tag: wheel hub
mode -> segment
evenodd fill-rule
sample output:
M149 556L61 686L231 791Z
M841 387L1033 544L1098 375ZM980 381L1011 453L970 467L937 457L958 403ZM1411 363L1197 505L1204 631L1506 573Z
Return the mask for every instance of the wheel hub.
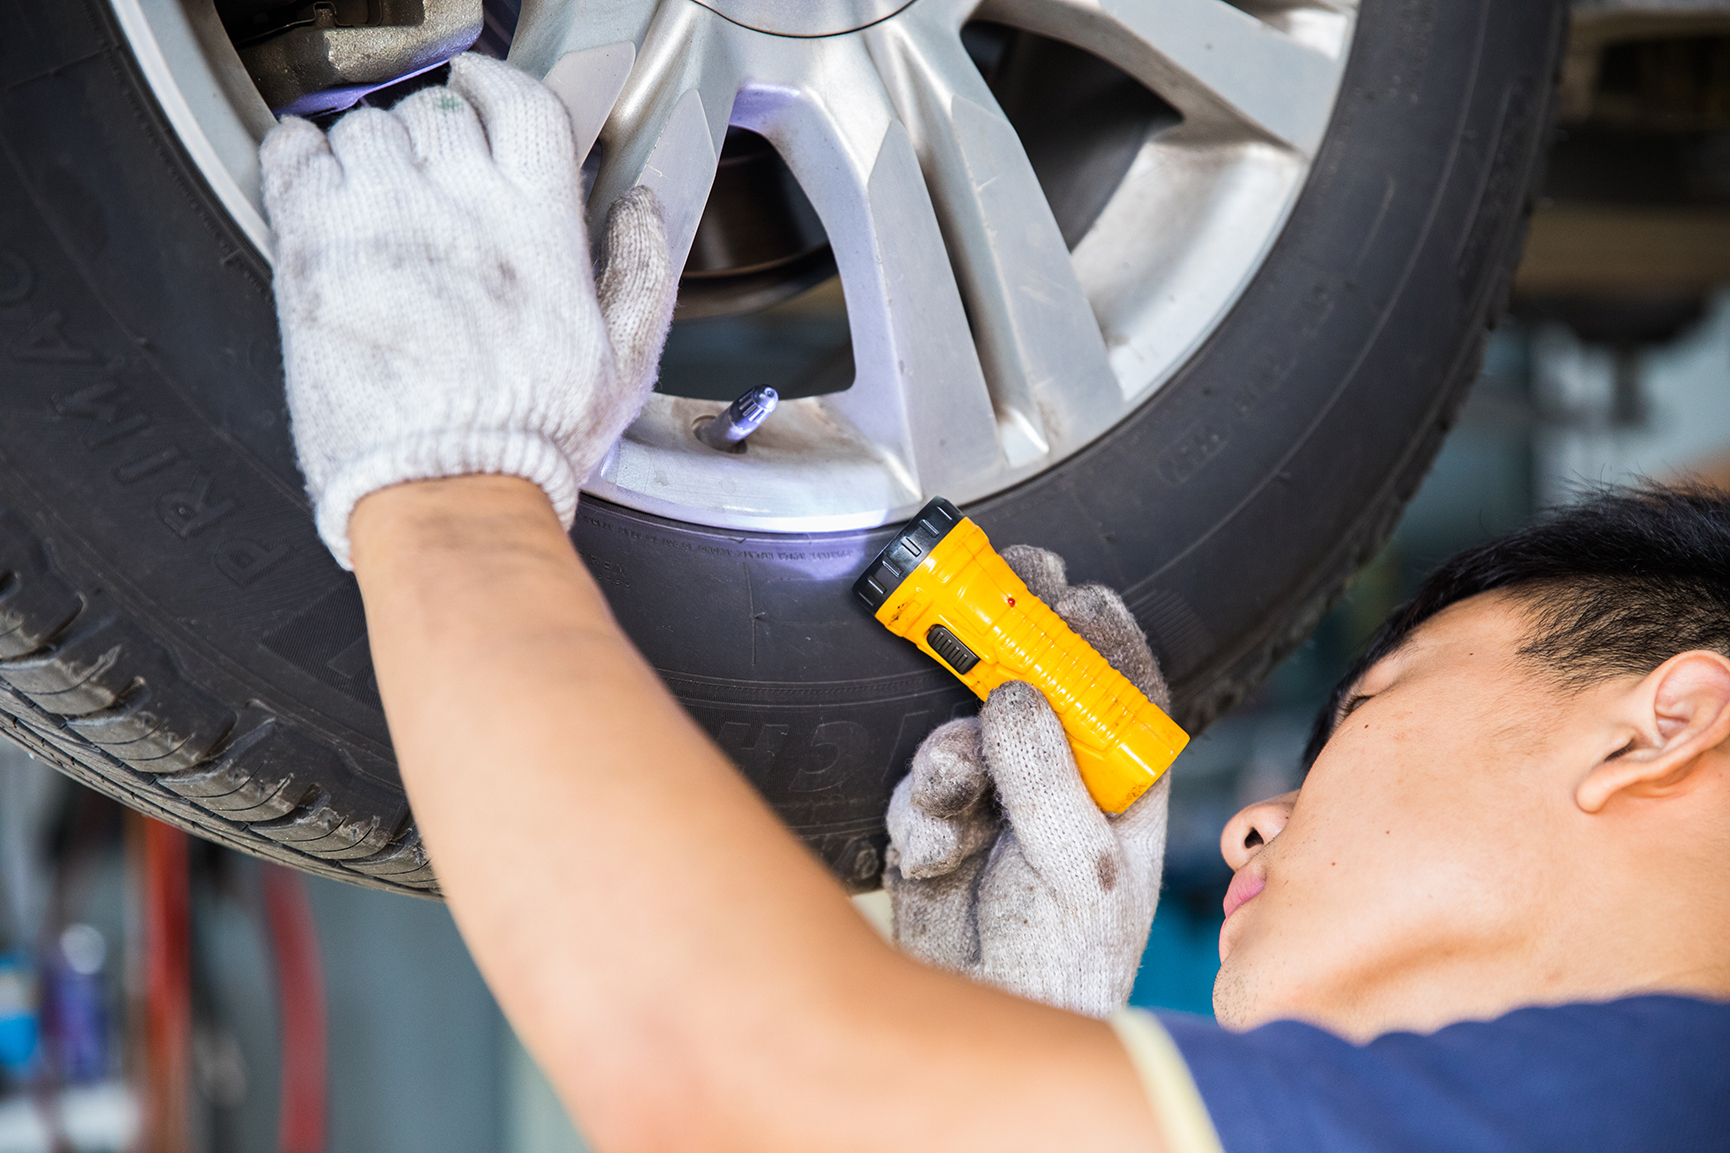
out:
M908 4L913 0L697 0L731 22L749 29L773 35L806 38L844 34L883 20Z

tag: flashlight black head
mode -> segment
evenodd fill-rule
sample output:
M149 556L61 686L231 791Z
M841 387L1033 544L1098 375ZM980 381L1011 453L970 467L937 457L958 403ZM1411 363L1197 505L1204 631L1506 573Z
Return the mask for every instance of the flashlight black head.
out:
M898 586L964 516L949 500L938 497L931 500L881 551L853 586L854 592L874 614Z

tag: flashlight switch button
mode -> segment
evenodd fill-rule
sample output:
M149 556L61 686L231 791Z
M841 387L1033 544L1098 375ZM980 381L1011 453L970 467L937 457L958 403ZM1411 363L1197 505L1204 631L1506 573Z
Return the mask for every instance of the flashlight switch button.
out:
M967 674L981 659L964 644L950 631L942 625L933 625L926 633L926 642L939 657L959 674Z

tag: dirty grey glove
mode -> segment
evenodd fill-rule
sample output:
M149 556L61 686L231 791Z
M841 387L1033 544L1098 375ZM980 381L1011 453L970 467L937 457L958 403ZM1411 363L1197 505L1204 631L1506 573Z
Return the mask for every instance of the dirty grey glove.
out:
M341 118L327 136L309 122L288 117L270 132L261 149L265 199L276 240L276 294L294 436L321 535L340 563L349 568L347 524L356 501L374 490L405 481L477 473L513 474L540 484L567 527L574 516L578 487L635 417L652 385L677 288L659 207L652 193L639 187L615 203L607 219L605 264L598 285L590 262L574 138L562 102L536 80L498 61L467 53L452 62L449 86L422 90L389 110L359 109Z
M1169 773L1120 816L1108 817L1095 806L1080 778L1059 719L1035 687L1015 681L995 689L977 717L952 721L933 732L918 749L910 772L893 792L888 818L890 841L884 877L893 908L895 940L911 955L1034 1000L1094 1016L1105 1017L1126 1004L1157 903L1166 830ZM1161 708L1169 708L1169 692L1133 615L1116 594L1100 585L1068 586L1062 558L1043 550L1015 545L1001 554L1027 586Z

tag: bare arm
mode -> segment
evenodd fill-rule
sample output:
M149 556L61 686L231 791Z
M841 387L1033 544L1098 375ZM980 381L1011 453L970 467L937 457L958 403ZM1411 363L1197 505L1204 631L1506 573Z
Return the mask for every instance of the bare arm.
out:
M1152 1150L1159 1142L1131 1065L1106 1025L1010 997L909 961L882 942L855 913L844 895L674 701L621 632L539 488L511 477L463 477L398 485L362 499L349 525L380 687L406 787L460 929L506 1013L596 1144L603 1149L883 1150L887 1148Z

